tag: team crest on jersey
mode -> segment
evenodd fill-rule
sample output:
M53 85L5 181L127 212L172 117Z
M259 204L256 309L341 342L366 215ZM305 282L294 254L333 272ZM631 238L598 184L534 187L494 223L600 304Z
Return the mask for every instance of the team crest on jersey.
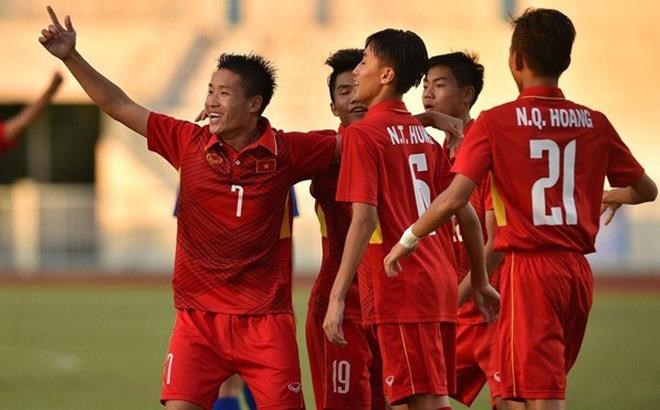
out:
M385 380L386 384L391 388L394 382L394 376L390 375Z
M211 165L218 165L222 163L223 162L223 158L219 155L218 154L213 152L209 152L208 154L207 152L206 158L207 162Z
M301 389L301 383L299 382L293 382L295 383L291 383L288 385L288 389L292 392L296 394L300 393Z
M274 159L267 159L263 160L257 160L256 163L256 172L259 173L266 173L275 172L276 168L276 160Z

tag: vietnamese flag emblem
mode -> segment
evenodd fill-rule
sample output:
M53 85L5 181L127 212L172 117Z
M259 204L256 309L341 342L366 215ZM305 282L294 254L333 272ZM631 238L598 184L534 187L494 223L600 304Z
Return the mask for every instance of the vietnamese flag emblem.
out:
M256 163L256 172L259 173L266 173L275 172L276 168L276 159L266 159L264 160L257 160Z

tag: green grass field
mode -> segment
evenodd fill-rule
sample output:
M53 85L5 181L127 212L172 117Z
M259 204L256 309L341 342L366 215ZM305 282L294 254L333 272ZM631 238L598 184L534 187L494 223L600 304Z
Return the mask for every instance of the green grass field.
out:
M170 289L164 286L32 285L5 285L0 290L0 410L45 409L53 410L102 409L158 409L161 370L173 318ZM597 293L586 339L580 358L569 379L569 409L660 409L660 294L630 294L608 291ZM300 289L295 295L306 397L309 408L313 408L311 388L302 331L307 289ZM473 408L488 409L487 402L483 394Z

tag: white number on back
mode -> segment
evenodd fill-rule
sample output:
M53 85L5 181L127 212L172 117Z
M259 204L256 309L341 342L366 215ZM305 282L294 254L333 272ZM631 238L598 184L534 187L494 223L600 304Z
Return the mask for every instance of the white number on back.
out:
M420 217L430 205L431 201L430 195L431 196L429 185L424 181L416 177L416 172L424 172L428 171L428 166L426 156L424 153L410 155L408 160L413 186L418 213Z
M551 207L548 215L545 194L545 190L556 185L559 179L562 159L558 144L552 140L530 140L530 159L542 159L546 150L548 154L548 163L549 175L537 180L532 187L532 204L533 222L535 226L546 225L576 225L578 220L574 196L574 177L576 146L576 141L572 140L564 149L563 156L562 200L565 217L563 217L561 207Z

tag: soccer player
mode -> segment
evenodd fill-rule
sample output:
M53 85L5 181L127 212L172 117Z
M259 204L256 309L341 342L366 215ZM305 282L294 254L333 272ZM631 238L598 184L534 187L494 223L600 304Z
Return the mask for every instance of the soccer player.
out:
M502 313L498 326L498 358L501 381L500 387L505 409L565 409L566 375L576 360L583 338L592 299L592 272L583 254L594 252L594 240L598 230L600 204L635 204L655 200L658 188L640 166L608 120L602 113L567 100L558 86L559 76L569 67L576 30L569 18L555 9L529 9L515 21L510 50L509 67L520 92L518 99L482 113L471 128L462 145L453 169L456 175L450 186L435 200L427 211L405 234L401 244L396 244L385 260L386 270L393 271L399 260L413 251L412 245L450 217L453 210L468 202L471 193L488 172L492 170L493 200L498 226L495 248L506 253L501 279ZM603 194L605 176L614 189Z
M495 406L497 394L496 370L493 359L495 336L495 325L487 323L472 301L468 300L459 307L456 334L456 391L452 397L469 407L475 399L485 382L488 381L491 395L491 402ZM448 53L429 58L429 68L423 83L424 91L422 98L425 109L441 112L461 119L464 123L464 133L468 133L473 121L470 112L483 87L484 67L478 63L477 55L460 52ZM486 262L491 284L497 289L498 285L498 277L496 269L503 259L502 253L493 251L493 244L496 226L490 198L490 184L488 174L471 196L469 201L475 210L479 219L486 244ZM459 225L455 224L453 241L457 264L456 268L459 282L459 304L469 292L469 259L463 243ZM445 142L444 149L452 163L462 140L448 137Z
M451 391L453 382L454 325L457 302L456 277L453 267L453 254L448 233L439 232L420 245L415 258L404 262L401 274L386 277L382 262L383 252L394 244L403 230L424 211L448 176L448 163L439 146L426 132L422 125L406 110L401 97L413 86L419 84L427 69L427 55L424 43L416 34L409 31L387 29L367 37L362 60L355 70L357 88L354 99L369 108L364 119L348 127L343 134L342 158L336 200L351 203L352 219L347 234L342 260L330 296L324 329L329 340L340 345L350 344L342 329L345 301L360 263L358 280L363 321L375 330L382 362L385 394L391 404L407 404L412 409L449 409L447 394ZM475 294L486 298L489 303L497 303L497 294L488 283L484 265L483 242L477 219L472 207L468 206L455 212L471 222L464 233L471 257Z
M287 200L290 187L297 181L328 169L336 156L337 144L336 132L320 133L286 133L273 130L262 114L273 94L275 83L273 67L260 56L227 54L220 55L217 70L211 75L205 107L209 115L209 125L204 127L149 111L133 101L120 89L91 67L75 49L76 33L68 16L63 27L49 6L52 24L41 32L40 42L52 54L62 60L94 102L107 114L147 138L148 147L165 158L181 175L178 216L177 243L173 282L176 319L165 364L161 400L168 410L210 409L224 380L237 372L249 386L260 409L302 409L303 403L291 295L291 217Z
M47 88L39 98L25 107L17 114L3 121L0 121L0 154L10 149L19 142L19 138L28 127L46 108L50 103L60 87L62 82L62 77L60 73L54 73Z
M329 342L325 336L322 325L327 308L329 295L340 264L345 241L351 219L350 205L335 201L339 167L336 163L329 171L312 176L311 193L316 200L315 207L321 228L323 253L321 268L311 291L306 322L306 340L317 409L345 409L364 410L385 408L381 379L380 358L371 354L378 342L369 328L362 325L358 290L356 281L352 283L347 295L343 326L344 336L350 343L346 346L338 346ZM345 49L337 51L325 61L332 69L328 82L331 102L330 106L332 113L340 119L339 134L343 133L348 126L364 117L367 107L353 100L355 84L352 70L362 61L362 49Z

